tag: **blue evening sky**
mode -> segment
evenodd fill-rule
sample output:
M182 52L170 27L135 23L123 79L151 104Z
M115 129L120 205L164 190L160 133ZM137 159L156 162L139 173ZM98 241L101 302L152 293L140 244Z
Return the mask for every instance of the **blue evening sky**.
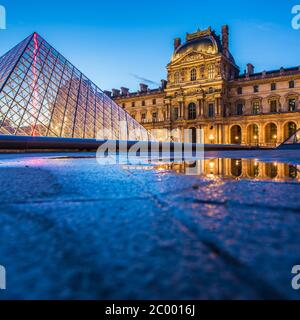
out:
M32 32L37 32L104 90L124 86L136 91L141 77L156 82L166 77L166 66L170 59L173 49L173 39L178 36L184 37L186 32L193 32L198 28L202 29L212 26L219 34L222 24L230 25L230 48L242 71L248 62L254 63L257 71L300 65L300 31L293 30L291 26L291 10L294 5L300 4L300 0L256 0L248 1L234 0L194 1L164 0L93 1L89 0L79 1L53 0L49 1L23 0L0 0L0 4L5 6L7 11L7 30L0 30L0 56Z

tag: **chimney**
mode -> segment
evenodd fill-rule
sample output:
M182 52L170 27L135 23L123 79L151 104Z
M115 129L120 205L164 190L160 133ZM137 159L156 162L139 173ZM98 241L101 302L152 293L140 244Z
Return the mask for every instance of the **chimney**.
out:
M111 91L106 91L108 90L104 91L104 94L111 98L112 94Z
M112 93L113 97L119 97L120 95L120 90L114 89L112 89Z
M140 84L140 92L144 93L148 91L148 85L141 83Z
M247 75L249 76L254 74L254 66L250 63L248 63L247 66Z
M167 86L167 81L163 79L162 81L161 79L161 86L162 90L165 90Z
M229 29L228 25L224 25L223 27L222 25L222 45L224 52L224 53L228 53L229 45Z
M175 38L174 41L174 52L181 44L181 38Z
M124 87L121 87L121 92L123 96L127 96L129 93L129 89Z

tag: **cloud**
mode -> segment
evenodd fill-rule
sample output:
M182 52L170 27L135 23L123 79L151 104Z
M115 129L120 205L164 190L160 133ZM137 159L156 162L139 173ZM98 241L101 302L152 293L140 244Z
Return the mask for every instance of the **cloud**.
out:
M140 81L143 83L150 85L160 86L158 85L160 84L156 82L145 78L135 74L130 74L131 76Z

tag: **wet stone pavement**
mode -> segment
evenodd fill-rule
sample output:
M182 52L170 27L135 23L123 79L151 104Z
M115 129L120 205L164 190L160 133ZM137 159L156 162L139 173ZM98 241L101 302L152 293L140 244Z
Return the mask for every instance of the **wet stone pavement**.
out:
M243 299L276 299L281 298L300 299L300 292L291 288L292 267L300 263L300 182L299 176L300 152L265 152L207 153L202 175L185 175L181 166L165 164L137 166L119 165L99 165L92 154L68 154L0 155L0 264L6 268L7 278L7 290L0 290L0 299ZM232 177L215 167L221 163L225 167L229 166ZM240 167L247 164L248 179L239 177L245 170ZM279 178L279 172L286 173L287 179ZM259 171L261 167L267 179ZM277 167L284 161L282 168Z

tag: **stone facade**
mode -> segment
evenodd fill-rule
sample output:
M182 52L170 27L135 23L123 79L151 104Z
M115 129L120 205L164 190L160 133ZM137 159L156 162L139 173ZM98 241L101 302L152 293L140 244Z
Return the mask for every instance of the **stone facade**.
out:
M242 75L229 49L229 31L228 26L223 26L221 37L210 28L187 35L184 44L179 37L174 40L174 52L170 62L167 66L167 81L162 80L161 88L150 90L146 85L142 84L139 92L131 93L125 88L106 93L112 96L116 102L153 134L155 138L164 141L170 140L179 141L200 142L200 135L196 129L203 129L204 143L221 144L234 144L272 146L276 145L284 141L300 127L300 67L255 73L253 64L247 64L247 69ZM193 134L188 136L184 134L184 129L192 129Z

